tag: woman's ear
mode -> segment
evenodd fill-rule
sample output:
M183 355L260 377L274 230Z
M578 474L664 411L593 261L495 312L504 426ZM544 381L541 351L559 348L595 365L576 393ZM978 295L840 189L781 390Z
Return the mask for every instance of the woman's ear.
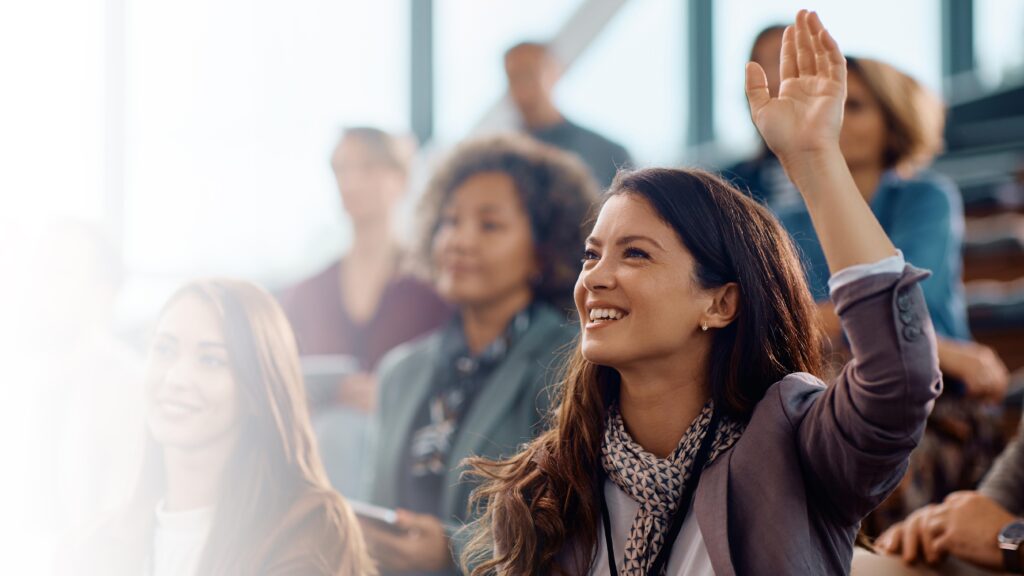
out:
M712 299L710 304L704 315L704 320L709 328L724 328L734 321L740 310L740 286L734 282L730 282L711 291Z

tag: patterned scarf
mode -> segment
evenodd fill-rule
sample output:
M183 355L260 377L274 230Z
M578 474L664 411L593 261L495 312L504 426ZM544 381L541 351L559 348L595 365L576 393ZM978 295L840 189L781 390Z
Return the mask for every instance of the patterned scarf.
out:
M695 478L692 470L699 447L711 424L713 405L710 399L696 419L692 422L673 453L667 459L660 459L646 451L633 440L626 431L617 404L609 409L602 446L602 466L609 479L638 503L640 507L630 529L619 573L625 576L644 576L665 543L665 537L686 483L699 478L700 470ZM742 434L745 426L725 417L720 417L717 432L713 439L708 464L734 444Z

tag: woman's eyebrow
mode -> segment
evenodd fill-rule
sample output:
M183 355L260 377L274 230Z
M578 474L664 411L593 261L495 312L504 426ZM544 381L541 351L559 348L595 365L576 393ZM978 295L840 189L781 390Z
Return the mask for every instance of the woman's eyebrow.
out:
M631 235L620 238L617 242L618 245L624 245L642 241L647 242L664 251L664 247L656 240L647 236L639 235Z

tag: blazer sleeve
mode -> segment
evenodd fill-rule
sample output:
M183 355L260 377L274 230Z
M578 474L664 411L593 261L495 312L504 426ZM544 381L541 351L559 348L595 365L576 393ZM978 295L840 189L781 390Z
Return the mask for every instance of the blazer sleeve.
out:
M873 275L838 288L832 297L854 357L826 389L789 399L792 405L785 408L796 426L802 464L812 496L834 513L836 520L848 525L857 522L877 506L899 483L907 467L909 455L919 442L934 401L942 390L934 333L919 282L929 274L908 265L901 274L891 273Z
M1024 427L1020 428L1016 437L1004 450L982 482L979 488L981 493L993 499L1008 511L1015 515L1024 514Z

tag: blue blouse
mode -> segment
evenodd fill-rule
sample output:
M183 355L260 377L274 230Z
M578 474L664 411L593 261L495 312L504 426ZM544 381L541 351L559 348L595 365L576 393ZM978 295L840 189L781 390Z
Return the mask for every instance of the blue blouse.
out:
M941 175L926 170L909 179L900 178L893 170L884 174L877 190L870 203L870 208L893 243L903 254L909 264L932 271L932 276L921 283L936 333L947 338L970 339L961 275L961 252L964 229L962 198L954 183ZM809 287L816 301L828 299L828 266L809 214L801 200L784 206L776 205L769 200L769 204L796 244L802 259Z

